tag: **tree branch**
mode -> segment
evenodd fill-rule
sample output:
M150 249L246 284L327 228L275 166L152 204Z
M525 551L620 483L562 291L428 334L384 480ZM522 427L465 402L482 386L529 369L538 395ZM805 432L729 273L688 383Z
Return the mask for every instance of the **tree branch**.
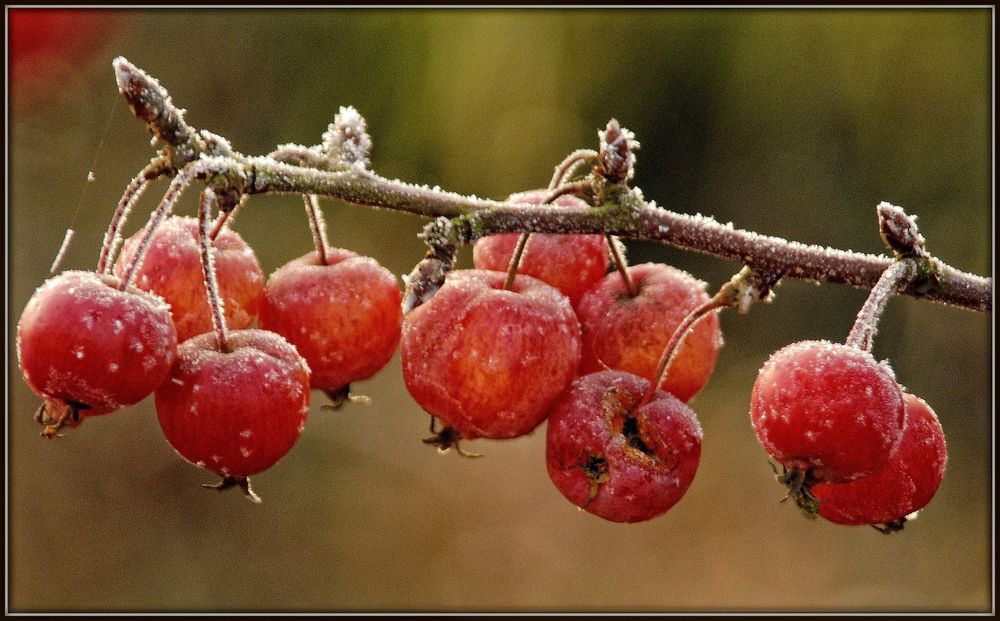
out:
M173 165L185 168L186 176L205 180L220 197L228 196L229 203L246 194L279 193L316 194L360 205L397 210L433 218L442 216L454 220L449 243L466 244L486 235L510 232L574 233L605 233L631 239L654 241L744 264L771 276L839 283L870 290L876 285L893 258L805 244L737 229L708 217L671 212L643 199L641 191L614 182L629 175L624 167L614 179L600 179L605 185L594 195L605 202L591 208L559 207L498 202L384 178L358 165L334 172L276 162L272 157L245 157L232 151L226 140L213 134L191 130L163 87L155 80L119 56L114 63L120 89L138 118L146 122L152 133L172 146ZM929 256L914 279L900 293L983 312L992 310L992 279L960 271ZM622 129L621 145L627 161L637 143Z

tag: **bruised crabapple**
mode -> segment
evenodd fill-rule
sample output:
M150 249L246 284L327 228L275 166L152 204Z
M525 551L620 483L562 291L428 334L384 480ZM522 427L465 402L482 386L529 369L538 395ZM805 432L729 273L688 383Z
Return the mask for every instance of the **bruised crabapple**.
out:
M823 341L804 341L787 346L773 354L758 373L751 396L750 418L759 442L769 455L788 469L805 475L809 482L848 482L870 475L885 464L900 438L904 422L904 407L902 393L887 369L874 360L870 353L855 347Z
M935 494L943 478L947 460L947 449L943 431L935 413L921 398L903 392L905 412L901 440L884 465L864 478L849 483L820 483L810 489L818 502L819 515L834 523L849 525L882 525L889 530L900 528L907 517L927 505Z
M413 309L404 319L401 349L403 374L409 393L426 411L466 438L513 438L533 431L544 419L552 401L574 377L580 356L579 325L567 298L556 289L530 276L517 276L509 290L504 289L505 273L482 270L457 270L449 273L444 284L429 301Z
M630 372L653 382L661 354L671 335L689 313L709 300L703 283L684 271L662 264L649 263L627 267L638 294L631 298L621 275L615 272L609 273L583 296L576 308L582 330L583 352L580 373L585 374L609 368ZM718 318L714 313L701 319L690 331L677 351L659 388L686 402L702 389L713 369L723 341Z
M170 377L154 392L158 419L166 439L179 455L189 462L223 476L223 487L233 484L246 485L247 477L271 467L292 448L304 427L309 407L309 369L307 363L285 339L273 332L250 329L227 332L228 351L221 351L215 333L202 334L181 344ZM243 488L254 499L248 487Z
M119 290L120 281L113 276L81 271L67 271L47 281L35 291L24 310L17 327L16 346L19 365L27 385L46 401L38 417L47 426L42 435L52 436L60 426L86 416L104 414L138 402L154 391L168 376L176 355L177 337L167 304L156 295L131 287Z
M155 231L141 267L135 274L135 283L139 288L156 293L168 301L180 342L212 330L213 327L203 277L197 218L173 216L164 221ZM264 280L263 273L255 254L238 233L224 226L213 241L214 259L227 325L233 329L247 328L254 322L263 296ZM115 273L122 278L131 265L145 231L145 227L126 240L115 266Z
M570 298L571 303L575 306L583 294L608 271L609 251L606 236L598 234L536 234L531 235L521 257L517 273L535 277L553 286ZM473 259L475 268L506 272L521 234L509 233L489 236L479 239L473 247ZM541 204L549 190L534 190L511 195L506 201L518 203ZM564 195L557 198L552 204L571 207L587 207L587 203L573 196Z
M597 516L616 522L635 522L648 520L664 513L681 499L693 481L700 459L702 431L694 412L682 402L668 393L657 390L647 404L639 404L651 382L632 374L619 371L603 371L578 378L557 399L548 418L546 453L547 468L553 483L570 502Z
M372 258L360 256L348 250L327 248L325 252L326 263L322 263L316 250L275 270L266 283L260 314L260 327L284 336L307 361L311 370L311 387L328 392L335 402L351 382L369 378L386 365L394 354L399 343L402 323L401 294L394 276Z

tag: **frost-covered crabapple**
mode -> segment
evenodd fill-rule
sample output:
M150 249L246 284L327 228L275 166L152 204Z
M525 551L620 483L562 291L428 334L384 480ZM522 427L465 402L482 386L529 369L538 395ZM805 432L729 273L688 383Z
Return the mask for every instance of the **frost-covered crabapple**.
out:
M429 301L415 308L404 318L401 351L404 381L410 393L425 410L468 439L480 437L498 439L524 435L535 429L544 419L553 400L574 377L580 358L579 325L567 298L548 284L529 276L517 276L510 290L503 289L505 273L482 270L457 270L449 273L444 284Z
M608 271L609 250L605 236L597 234L536 234L531 235L521 257L517 273L535 277L557 288L568 297L574 306L585 292ZM510 233L484 237L476 242L473 249L473 259L475 268L507 272L520 233ZM518 203L541 204L549 190L534 190L511 195L506 201ZM563 195L555 200L553 204L572 207L586 207L587 203L573 196Z
M181 343L170 377L154 392L158 419L166 439L179 455L191 463L226 477L243 478L262 471L273 465L291 449L304 428L309 407L309 371L307 363L286 340L272 332L251 329L228 332L227 339L230 351L219 351L215 332L203 334Z
M846 482L865 477L884 465L901 437L904 419L903 395L891 374L867 352L851 346L823 341L806 341L789 345L773 354L758 373L751 396L750 419L761 446L777 461L789 469L808 473L813 481Z
M575 308L582 328L583 354L580 371L583 375L608 368L626 371L653 381L660 357L673 332L691 311L710 300L703 283L684 271L663 264L649 263L627 267L638 293L632 298L618 272L609 273L585 294ZM687 402L705 385L714 367L722 342L722 337L718 317L714 313L701 319L687 335L676 353L660 388Z
M903 392L905 415L901 440L884 465L864 478L849 483L821 483L812 487L811 492L818 501L819 515L834 523L849 525L887 525L899 521L926 506L934 496L943 478L947 461L947 449L943 431L935 413L921 398Z
M635 522L647 520L664 513L680 500L691 484L700 460L702 430L694 412L674 396L658 390L648 403L636 407L651 382L632 374L619 371L603 371L578 378L557 399L548 418L546 453L546 462L550 478L565 497L586 511L615 522Z
M104 414L138 402L154 391L168 376L176 355L177 337L166 303L156 295L131 287L119 290L120 281L113 276L81 271L68 271L48 280L36 290L23 311L17 327L16 346L19 364L26 383L36 393L45 399L48 416L53 417L66 408L73 409L73 417Z
M360 256L348 250L327 248L325 254L327 264L321 264L317 252L313 251L279 268L268 278L260 313L260 327L282 334L310 364L312 388L336 393L352 382L369 378L387 364L394 354L400 340L402 316L400 291L394 276L372 258Z
M164 221L155 231L142 265L135 275L135 286L158 294L169 303L180 342L213 329L203 277L197 218L173 216ZM248 328L256 319L263 294L264 276L255 254L238 233L224 226L213 242L215 266L227 325L232 329ZM115 266L115 273L122 278L131 265L145 230L145 226L125 241Z

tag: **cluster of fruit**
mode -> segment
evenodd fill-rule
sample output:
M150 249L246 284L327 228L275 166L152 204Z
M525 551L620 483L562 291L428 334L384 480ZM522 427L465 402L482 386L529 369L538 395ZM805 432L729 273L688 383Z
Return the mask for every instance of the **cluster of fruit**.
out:
M112 412L137 402L154 392L158 421L168 441L182 458L223 476L223 488L237 483L255 500L247 477L271 467L290 450L304 428L312 388L327 391L336 401L343 401L349 383L370 377L391 359L398 345L402 319L401 295L394 276L373 260L339 248L314 251L279 268L266 281L253 251L234 230L217 226L212 244L213 277L218 283L218 301L230 330L221 343L213 329L211 298L207 291L197 218L169 217L146 238L145 228L126 241L119 259L102 273L69 271L48 280L32 295L18 323L16 343L19 363L26 383L45 400L35 417L44 425L43 435L54 436L63 425L75 426L85 418ZM261 329L249 328L257 320Z
M786 469L779 478L789 486L789 494L808 515L819 515L834 523L852 525L869 524L886 531L900 529L908 517L926 505L935 494L943 478L947 459L945 437L936 415L922 399L902 391L888 365L877 363L870 353L861 348L824 341L806 341L787 346L772 355L760 371L752 391L750 417L760 445Z
M251 248L221 220L209 237L205 211L201 220L172 216L149 234L144 228L126 242L119 258L97 272L68 271L47 281L30 299L17 328L17 353L26 383L45 400L37 415L49 437L68 425L133 404L154 392L159 422L169 443L185 460L223 476L218 488L239 485L253 499L248 477L269 468L291 449L304 428L311 389L324 390L337 405L347 398L350 383L370 377L388 363L400 343L404 381L413 398L430 414L435 436L425 441L467 455L459 445L462 439L509 439L529 434L547 419L546 462L550 478L565 497L584 510L611 521L636 523L662 514L679 501L694 479L700 458L702 429L688 403L708 381L723 341L715 310L729 305L707 295L704 282L662 263L626 266L607 235L533 235L527 244L515 234L486 237L474 245L474 269L452 271L432 298L403 315L397 279L372 259L329 246L320 234L316 250L281 267L266 280ZM809 341L781 349L762 368L751 399L751 421L763 448L785 468L779 478L805 512L844 524L869 524L891 530L930 501L942 479L946 460L944 437L933 411L921 400L901 391L887 365L877 363L865 348ZM511 195L510 202L541 204L548 190ZM555 200L557 205L586 206L568 194ZM613 256L620 271L608 271Z
M465 438L509 439L529 433L547 418L546 461L551 479L567 499L591 513L612 521L636 522L660 515L680 500L692 482L700 457L702 431L696 416L685 403L703 387L713 369L722 340L717 316L705 315L687 335L660 382L658 363L670 337L692 311L710 301L703 283L686 273L660 263L625 267L626 276L609 271L609 239L603 235L532 235L518 262L516 279L506 277L519 235L509 234L479 239L473 250L474 269L453 271L430 300L406 314L401 349L404 380L414 400L446 426L431 441L446 449ZM512 195L508 201L541 204L548 191L541 190ZM556 205L585 206L577 197L561 196Z

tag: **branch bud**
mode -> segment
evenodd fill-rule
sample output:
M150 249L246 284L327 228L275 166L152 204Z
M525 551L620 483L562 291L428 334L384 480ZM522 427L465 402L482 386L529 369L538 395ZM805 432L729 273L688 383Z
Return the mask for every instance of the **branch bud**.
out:
M119 90L129 105L134 116L145 123L150 132L157 138L169 144L174 150L174 166L178 168L195 159L197 148L197 134L184 120L183 115L184 111L174 105L166 89L154 78L150 76L120 55L114 59L113 65Z
M600 146L598 160L598 174L613 183L622 183L634 175L635 156L634 151L639 149L640 145L634 138L634 133L620 126L616 119L612 118L604 131L598 131Z
M908 216L902 208L883 201L877 207L879 233L887 245L895 252L901 255L925 256L925 241L916 224L916 216Z
M366 130L366 121L353 106L346 107L342 106L333 123L329 124L328 129L322 136L322 149L329 158L342 165L364 168L369 164L367 158L371 148L371 139Z

